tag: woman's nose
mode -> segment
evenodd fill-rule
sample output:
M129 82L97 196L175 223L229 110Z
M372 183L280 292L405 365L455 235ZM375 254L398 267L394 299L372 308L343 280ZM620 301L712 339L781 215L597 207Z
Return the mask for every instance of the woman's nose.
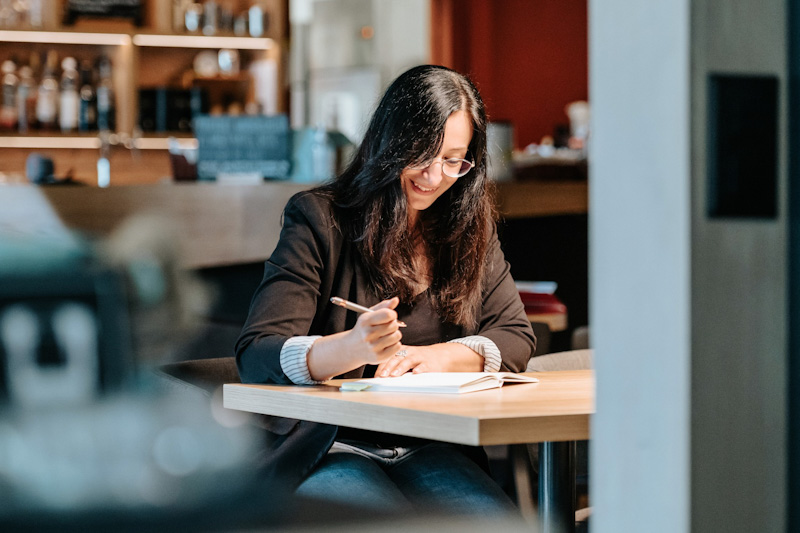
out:
M442 163L438 161L434 161L428 168L423 171L423 174L431 185L437 185L441 182L443 178L442 173Z

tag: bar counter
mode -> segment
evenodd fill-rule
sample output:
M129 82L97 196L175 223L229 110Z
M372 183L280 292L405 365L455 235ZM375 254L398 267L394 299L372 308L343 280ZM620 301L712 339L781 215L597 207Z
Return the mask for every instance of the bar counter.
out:
M105 237L125 219L136 214L150 213L162 216L177 234L182 265L187 268L200 268L262 261L268 257L279 239L282 210L290 197L309 186L283 182L268 182L258 185L227 185L194 182L122 186L104 188L77 186L55 186L9 185L0 187L0 195L5 201L24 202L27 195L43 194L59 217L68 228L99 237ZM497 183L495 197L501 217L507 219L586 213L588 205L586 180L529 180Z

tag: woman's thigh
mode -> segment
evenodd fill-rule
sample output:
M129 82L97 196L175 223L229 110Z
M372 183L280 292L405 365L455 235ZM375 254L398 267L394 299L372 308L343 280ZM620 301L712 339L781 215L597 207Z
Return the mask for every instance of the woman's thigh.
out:
M410 501L417 507L431 511L463 514L500 515L518 512L510 499L488 474L462 452L458 447L444 444L433 444L416 451L407 458L386 470L389 476L406 497Z
M395 513L409 510L413 508L403 494L381 468L372 459L353 453L329 453L323 459L320 464L298 488L296 494L303 497L349 506L360 507L374 511Z

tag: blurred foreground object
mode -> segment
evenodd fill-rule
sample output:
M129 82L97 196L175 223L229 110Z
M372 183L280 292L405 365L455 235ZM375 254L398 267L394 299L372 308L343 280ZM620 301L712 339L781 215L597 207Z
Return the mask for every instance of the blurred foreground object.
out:
M8 410L0 420L0 483L4 496L0 511L0 528L49 526L56 530L61 526L81 524L90 530L92 524L119 527L129 524L168 524L180 517L188 527L187 515L202 516L204 507L233 504L232 496L242 497L255 481L253 469L246 467L246 460L254 456L257 450L252 430L226 428L213 419L211 410L198 408L200 404L181 401L178 397L146 397L123 394L78 407L52 407L32 410Z
M126 281L133 347L139 364L153 366L173 360L178 346L183 343L196 331L196 318L204 313L208 306L210 297L205 286L186 269L181 268L181 260L178 250L178 238L174 225L170 220L157 215L144 214L128 217L98 246L103 261L122 273Z
M203 301L202 293L178 268L171 231L157 218L146 216L125 221L106 242L95 243L65 230L38 188L21 186L0 197L0 446L0 530L141 530L179 527L195 531L227 526L266 515L263 502L277 497L244 498L269 489L251 462L263 445L262 433L240 416L221 409L202 394L166 386L144 368L162 362L187 329L189 308Z
M93 401L101 392L119 390L132 364L128 331L124 283L119 273L96 260L88 244L65 229L39 191L33 188L13 188L0 207L0 309L0 397L13 406L74 405Z
M10 274L3 276L0 286L0 358L3 364L3 378L0 389L3 398L16 407L80 405L93 401L102 393L119 390L132 366L124 292L121 278L112 271L88 262L79 270L52 267L46 274Z

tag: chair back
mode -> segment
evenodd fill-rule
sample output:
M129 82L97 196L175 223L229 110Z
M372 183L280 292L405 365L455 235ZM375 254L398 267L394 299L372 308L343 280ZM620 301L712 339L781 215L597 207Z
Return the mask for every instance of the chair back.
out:
M227 383L241 383L234 356L221 358L197 359L163 365L159 368L160 372L170 377L198 388L209 394L213 394L216 389Z
M593 366L593 349L584 349L582 350L575 350L552 353L534 357L530 359L526 368L526 372L540 372L564 370L578 370L591 369Z

